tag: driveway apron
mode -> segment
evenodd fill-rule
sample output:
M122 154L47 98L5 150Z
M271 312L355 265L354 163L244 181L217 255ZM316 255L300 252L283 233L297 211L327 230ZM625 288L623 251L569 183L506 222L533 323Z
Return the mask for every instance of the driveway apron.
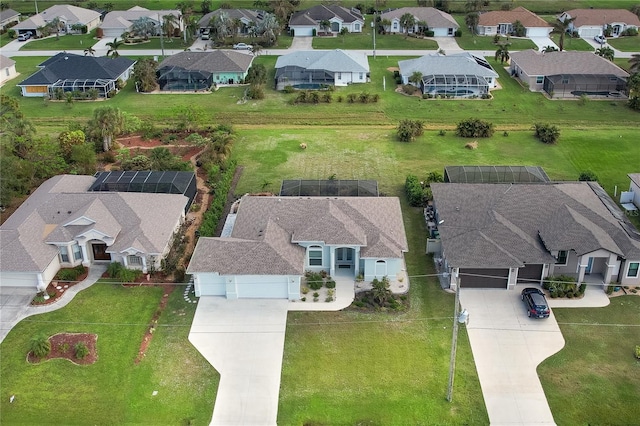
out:
M288 301L273 299L250 299L228 300L223 297L206 296L200 298L189 336L189 340L220 374L220 382L213 411L211 425L276 425L281 371L285 337Z
M462 288L460 296L462 308L469 312L468 334L489 418L492 425L551 425L555 423L536 370L539 363L563 348L564 339L553 314L547 319L533 319L527 317L525 308L520 297L520 288L514 290L468 289Z
M4 287L0 286L0 341L1 343L11 329L26 315L31 301L35 295L35 289L30 287Z

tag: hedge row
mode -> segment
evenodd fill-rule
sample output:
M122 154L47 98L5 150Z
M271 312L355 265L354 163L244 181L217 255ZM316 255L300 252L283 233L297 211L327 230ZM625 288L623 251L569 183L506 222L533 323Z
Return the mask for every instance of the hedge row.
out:
M200 236L212 237L223 214L229 190L230 190L237 164L234 160L228 162L227 169L222 172L213 192L213 201L203 217L203 221L200 227Z

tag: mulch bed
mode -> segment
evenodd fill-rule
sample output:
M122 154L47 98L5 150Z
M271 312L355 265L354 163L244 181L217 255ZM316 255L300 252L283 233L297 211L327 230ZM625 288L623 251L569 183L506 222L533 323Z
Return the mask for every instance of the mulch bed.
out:
M47 287L46 292L50 297L50 298L41 302L36 302L34 298L31 303L32 306L43 306L48 305L57 301L64 293L77 284L87 278L89 272L87 267L85 269L85 273L79 276L78 277L77 281L71 281L59 282L54 279ZM62 287L59 289L56 287Z
M151 342L158 321L168 302L170 294L175 290L176 286L174 285L165 285L165 291L157 309L152 318L151 322L146 331L144 336L137 356L135 360L135 364L139 364L144 358L147 350Z
M37 358L30 351L27 356L28 363L37 364L51 359L60 358L65 359L77 365L89 365L94 363L98 360L97 349L97 335L88 333L60 333L49 337L51 349L49 354L43 358ZM89 350L89 354L84 359L76 359L74 346L79 343L84 343Z

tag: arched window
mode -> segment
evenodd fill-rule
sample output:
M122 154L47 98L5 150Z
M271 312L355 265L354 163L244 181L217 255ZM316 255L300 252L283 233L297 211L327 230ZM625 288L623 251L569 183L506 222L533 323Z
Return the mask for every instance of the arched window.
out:
M310 246L308 247L308 251L309 265L312 266L322 266L323 262L323 248L319 246Z

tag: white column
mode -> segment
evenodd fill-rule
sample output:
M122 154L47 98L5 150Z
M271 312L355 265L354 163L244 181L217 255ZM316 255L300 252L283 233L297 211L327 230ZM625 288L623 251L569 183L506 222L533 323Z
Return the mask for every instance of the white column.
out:
M459 283L459 268L453 268L451 269L450 282L450 289L453 290L457 290Z
M82 262L83 266L90 266L91 261L90 260L87 249L87 243L86 241L84 242L79 244L81 249L83 260Z
M357 276L360 274L359 266L360 262L360 246L356 246L354 251L354 276L358 277Z
M128 264L127 253L125 253L121 255L122 259L123 266L126 268L128 267Z
M226 298L229 299L238 299L237 288L236 282L235 281L235 277L227 277L226 280Z
M604 277L604 283L608 285L611 281L614 269L615 269L617 260L617 255L614 254L610 254L609 258L607 260L606 265L606 269Z
M329 247L330 253L329 259L330 261L330 270L329 274L332 276L336 275L335 274L335 247L331 246Z
M44 280L42 274L43 273L38 273L37 276L37 282L38 280L37 286L37 290L40 291L45 291L48 284L49 283L44 282Z
M519 268L510 268L509 271L508 281L507 285L507 289L514 289L517 283L518 269Z
M583 281L588 264L583 264L583 256L581 256L578 262L578 276L577 281L578 285ZM588 262L588 257L586 259Z
M142 255L144 256L140 256L142 260L142 270L145 275L148 271L147 266L146 256Z

